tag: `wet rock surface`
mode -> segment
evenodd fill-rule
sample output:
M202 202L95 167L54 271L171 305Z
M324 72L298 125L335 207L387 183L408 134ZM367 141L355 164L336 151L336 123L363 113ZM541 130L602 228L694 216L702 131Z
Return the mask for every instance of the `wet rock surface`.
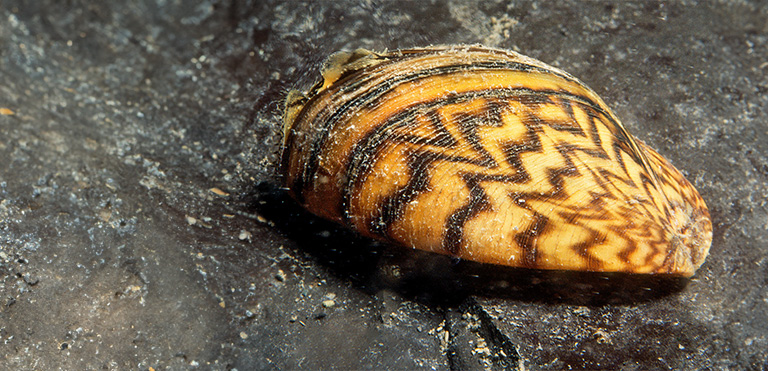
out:
M470 6L461 1L411 2L126 2L4 1L0 7L0 347L2 369L183 369L420 369L765 369L768 365L768 210L768 114L768 12L752 3L621 2L486 2ZM517 50L574 74L598 92L623 120L628 129L682 169L708 202L714 225L714 241L709 258L693 279L681 281L655 277L571 274L494 268L372 242L305 213L281 192L275 172L281 137L280 107L288 89L309 87L322 62L332 51L362 47L375 50L443 43L478 43Z

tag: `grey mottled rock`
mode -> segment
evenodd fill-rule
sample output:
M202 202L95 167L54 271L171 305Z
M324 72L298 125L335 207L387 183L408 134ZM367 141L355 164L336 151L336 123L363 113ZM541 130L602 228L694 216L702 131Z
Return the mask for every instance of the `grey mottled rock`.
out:
M535 1L466 3L462 1L408 2L153 1L109 2L4 1L0 7L0 109L0 122L0 369L150 368L253 369L482 369L766 369L768 356L768 214L766 204L768 173L768 78L768 14L765 7L749 2L557 2ZM708 202L714 223L714 243L708 260L690 283L641 279L579 276L575 288L569 275L498 270L374 243L306 214L281 193L274 172L278 158L281 102L287 90L312 84L320 64L332 51L362 47L377 50L442 43L480 43L517 50L573 73L602 95L631 131L682 169Z

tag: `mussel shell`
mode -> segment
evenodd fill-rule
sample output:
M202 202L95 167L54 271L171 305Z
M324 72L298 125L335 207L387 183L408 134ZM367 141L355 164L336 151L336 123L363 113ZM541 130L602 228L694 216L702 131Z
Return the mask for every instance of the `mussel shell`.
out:
M529 268L605 272L658 273L691 276L704 261L711 245L712 228L708 210L701 196L679 171L658 153L631 135L603 101L590 89L568 73L512 51L475 46L439 46L382 53L361 50L332 54L322 71L323 79L307 93L292 92L286 102L281 173L291 196L315 214L347 226L364 235L402 245L479 262Z

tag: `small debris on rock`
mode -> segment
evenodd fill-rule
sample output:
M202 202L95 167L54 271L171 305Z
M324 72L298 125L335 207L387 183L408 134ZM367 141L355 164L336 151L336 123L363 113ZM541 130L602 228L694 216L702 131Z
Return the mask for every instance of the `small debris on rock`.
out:
M218 188L214 187L215 188L210 188L209 191L219 196L221 196L225 197L230 195L230 194Z
M275 276L275 279L278 281L283 282L286 280L286 276L285 272L281 269L280 268Z
M241 240L246 240L246 239L250 241L252 237L252 233L246 230L241 230L239 236L237 237Z
M31 286L35 286L38 282L39 284L39 278L29 273L25 273L23 276L23 278L24 282Z

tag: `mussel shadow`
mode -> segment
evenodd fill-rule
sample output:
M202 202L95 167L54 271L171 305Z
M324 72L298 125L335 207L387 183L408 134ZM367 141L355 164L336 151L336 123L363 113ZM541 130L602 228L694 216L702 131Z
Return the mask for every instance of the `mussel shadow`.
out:
M420 302L452 306L462 304L470 295L533 302L597 306L612 304L632 304L659 299L680 292L690 280L680 276L637 274L536 270L484 264L461 260L438 254L384 244L361 236L343 227L315 216L302 208L283 191L269 183L260 183L244 206L272 221L280 232L295 242L299 252L309 254L341 279L348 279L359 288L372 294L387 289Z

